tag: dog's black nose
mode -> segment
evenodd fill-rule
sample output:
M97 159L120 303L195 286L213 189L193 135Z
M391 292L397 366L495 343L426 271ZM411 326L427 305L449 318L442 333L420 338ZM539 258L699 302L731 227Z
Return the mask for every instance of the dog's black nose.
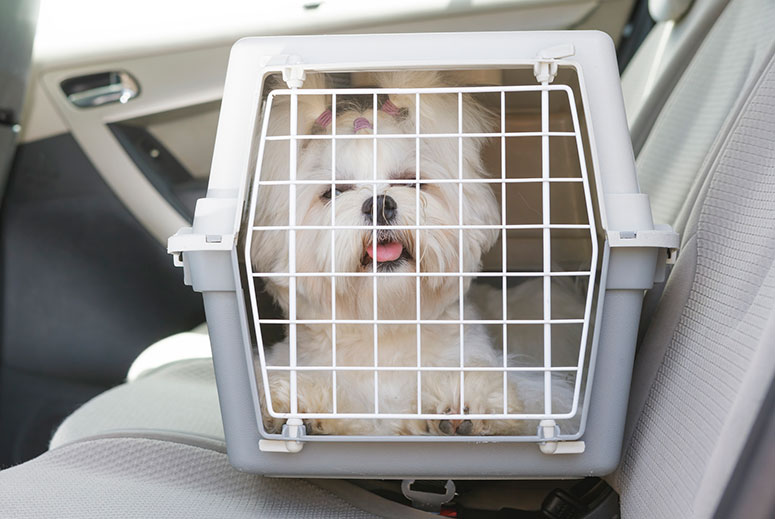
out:
M397 205L394 199L388 195L380 195L376 197L377 206L376 210L377 216L377 221L378 225L389 225L395 217L397 212ZM374 197L369 197L364 202L362 206L362 211L368 221L371 222L372 218Z

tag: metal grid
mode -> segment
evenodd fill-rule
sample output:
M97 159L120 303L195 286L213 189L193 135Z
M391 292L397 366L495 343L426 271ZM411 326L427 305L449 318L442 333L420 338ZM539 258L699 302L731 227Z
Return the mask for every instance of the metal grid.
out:
M255 215L259 189L268 185L289 186L288 225L252 226L246 234L245 265L248 277L249 305L255 334L264 395L270 416L286 419L412 419L431 420L454 419L502 419L525 420L566 419L577 416L593 305L598 257L597 233L581 130L573 90L568 85L543 83L538 85L501 86L493 87L288 89L270 91L264 109L255 180L250 194L248 215ZM336 141L346 139L366 139L374 142L372 180L358 180L359 184L371 185L375 202L377 196L377 185L386 181L377 179L377 141L396 138L415 140L416 179L390 179L391 184L407 183L415 186L415 216L420 214L420 184L450 183L458 185L458 223L443 226L423 225L377 225L376 202L371 225L335 225L336 197L331 197L331 225L296 225L296 186L306 184L321 184L320 180L296 179L298 140L331 139L331 190L336 190ZM372 272L337 272L335 266L335 235L338 230L371 230L374 245L380 229L417 231L415 250L419 250L420 230L458 229L459 259L458 272L421 272L421 261L416 261L416 319L388 320L378 318L377 278L408 275L404 272L378 272L376 258L372 263ZM460 373L460 410L465 404L465 372L483 371L503 373L503 409L501 413L479 414L435 414L422 412L422 372ZM500 138L501 223L497 225L468 225L463 222L463 186L468 183L498 183L498 178L463 178L463 141L468 138ZM298 96L331 96L332 118L337 121L337 95L372 95L373 134L337 135L335 121L329 134L298 134ZM457 277L459 281L459 319L430 320L421 318L420 279L427 276ZM497 229L501 231L501 272L466 272L463 265L463 234L466 229ZM552 271L551 232L562 229L588 229L591 245L590 270ZM502 319L464 319L464 278L500 277L502 281ZM465 348L464 327L468 324L502 325L503 366L464 366ZM457 324L459 328L460 367L423 366L421 325ZM374 328L374 366L337 366L336 333L338 324L371 324ZM379 337L377 327L381 324L417 326L416 366L378 366ZM417 413L386 413L379 410L379 374L383 372L415 372L417 376ZM455 137L458 141L458 179L420 179L420 140ZM336 281L344 277L370 277L373 281L373 319L338 319L336 315ZM542 319L507 319L507 279L518 277L542 277L544 298ZM544 374L544 413L509 413L507 407L507 375L511 372L540 372ZM543 325L543 366L507 366L507 325ZM301 229L331 230L331 270L324 272L296 272L296 232ZM374 408L372 412L341 412L337 407L337 372L368 371L374 375ZM512 271L508 269L506 230L541 229L543 245L543 271ZM254 272L250 254L255 231L288 231L288 272ZM299 319L296 307L296 280L305 276L331 278L332 319ZM506 224L506 186L511 183L541 183L542 222L538 224ZM422 94L457 94L458 130L451 133L421 133L420 108ZM500 131L491 133L463 133L463 109L466 94L497 93L500 97ZM378 128L378 95L415 95L415 133L380 134ZM579 183L583 186L587 224L552 224L550 220L550 187L551 183ZM541 176L533 178L508 178L506 172L506 139L513 137L541 137ZM563 276L588 278L583 319L552 319L552 278ZM297 374L304 371L319 371L332 373L333 412L301 412L298 408ZM331 325L332 361L330 365L302 366L297 365L297 328L301 325ZM540 93L541 131L506 132L506 93ZM289 305L287 319L272 319L260 317L254 278L286 277L289 282ZM582 330L577 365L552 366L552 328L562 324L581 324ZM550 177L549 148L551 137L574 137L581 177ZM289 180L261 180L260 175L265 146L267 141L285 141L289 143ZM261 325L287 325L290 356L289 365L268 365L262 341ZM555 413L552 408L552 375L572 372L575 376L572 405L568 413ZM549 131L549 92L559 92L567 95L573 132ZM269 372L288 372L290 376L290 413L275 411L268 386ZM266 135L273 105L282 96L290 99L290 126L288 135Z

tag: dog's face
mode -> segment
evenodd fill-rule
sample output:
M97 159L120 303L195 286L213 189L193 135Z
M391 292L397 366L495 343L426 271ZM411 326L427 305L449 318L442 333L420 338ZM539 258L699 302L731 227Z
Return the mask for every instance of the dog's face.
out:
M385 273L376 280L379 319L413 319L416 315L416 273L450 273L478 271L482 255L497 241L497 229L464 229L461 234L457 225L499 225L501 213L489 183L467 183L441 182L417 183L417 142L414 137L379 139L375 148L374 139L335 139L335 161L332 165L332 143L329 138L299 142L296 179L315 182L295 185L295 224L301 226L325 226L320 229L298 229L295 234L295 268L298 273ZM420 138L419 178L425 181L458 179L460 174L460 154L458 138ZM421 276L419 281L422 318L458 318L459 276ZM372 276L358 277L336 277L336 318L341 319L372 319L375 281ZM288 272L289 231L256 231L252 251L253 263L258 272ZM297 314L299 318L331 318L331 277L297 277ZM289 221L289 187L261 185L258 193L256 225L287 225ZM412 100L396 97L393 105L401 111L377 111L378 134L414 134L415 114ZM455 98L424 101L422 110L430 124L423 124L423 133L456 132L457 106ZM374 133L373 109L337 108L336 135L368 135ZM267 147L261 172L262 180L287 179L288 146L286 142L273 151ZM480 156L480 139L463 138L462 178L484 178L485 173ZM274 296L287 311L287 279L270 277L267 285ZM330 128L316 123L299 128L299 133L330 133ZM405 228L417 225L438 227L420 230ZM483 118L473 120L476 125L485 125ZM466 290L471 278L464 278ZM476 110L468 110L476 118Z

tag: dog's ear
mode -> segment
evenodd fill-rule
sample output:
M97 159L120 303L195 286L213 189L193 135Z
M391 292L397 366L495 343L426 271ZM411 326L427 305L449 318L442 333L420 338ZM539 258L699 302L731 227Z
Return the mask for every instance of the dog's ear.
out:
M322 95L299 95L298 100L297 134L320 134L330 130L330 118L326 124L325 113L331 109L331 101L330 96ZM288 96L278 96L272 109L272 119L277 121L270 133L277 132L284 134L289 131L290 104ZM302 87L304 89L322 89L330 86L325 74L315 73L309 73ZM265 97L271 90L281 90L288 89L287 85L279 74L275 74L266 79L263 91Z
M375 84L382 88L394 88L398 87L415 88L428 88L445 86L441 77L437 72L423 71L399 71L395 72L386 72L374 73L372 79ZM400 95L392 94L380 100L380 108L389 107L388 113L395 116L400 121L415 117L416 99L414 95Z
M496 83L500 80L499 76L488 74L452 73L428 71L375 72L371 78L378 86L386 88L392 87L427 88L480 85L485 82ZM458 103L456 94L427 94L422 96L420 106L420 120L424 133L455 133L458 128ZM463 114L463 132L468 133L490 133L498 128L498 118L496 114L481 104L476 97L464 93ZM411 131L416 114L416 96L412 94L406 95L391 95L383 102L383 106L389 101L393 107L392 111L400 121L406 121L406 129ZM476 154L480 153L486 139L466 139Z
M298 125L298 132L301 134L321 134L331 132L330 127L332 123L330 116L331 110L331 97L326 95L299 95L298 114L299 114ZM308 73L304 82L303 89L323 89L331 87L325 74L317 73Z

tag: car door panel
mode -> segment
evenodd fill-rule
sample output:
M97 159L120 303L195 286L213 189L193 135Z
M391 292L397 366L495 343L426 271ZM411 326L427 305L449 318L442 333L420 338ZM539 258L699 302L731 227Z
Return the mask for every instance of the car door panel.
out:
M165 243L167 238L187 223L185 217L167 201L142 172L135 161L126 152L108 125L115 123L219 100L221 96L225 65L229 50L226 46L212 49L186 51L59 70L43 74L40 79L46 92L77 142L107 184L138 220L160 243ZM139 82L141 94L125 104L118 103L90 108L80 108L71 103L61 88L61 83L67 79L107 70L126 70Z

